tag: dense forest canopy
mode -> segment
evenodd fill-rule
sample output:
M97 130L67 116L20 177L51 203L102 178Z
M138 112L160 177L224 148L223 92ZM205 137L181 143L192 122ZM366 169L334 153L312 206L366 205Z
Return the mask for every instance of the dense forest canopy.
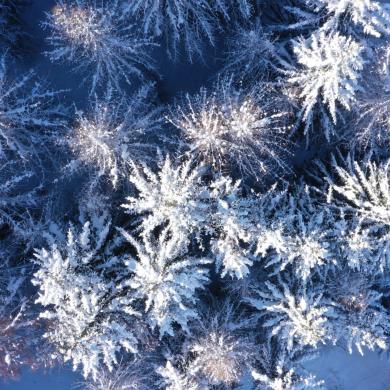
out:
M390 341L390 119L390 5L376 0L45 0L46 8L39 18L28 18L38 0L0 0L0 379L16 378L23 367L44 368L69 363L85 377L84 389L107 390L214 390L245 389L295 390L328 387L302 364L331 344L362 355L368 350L386 355Z

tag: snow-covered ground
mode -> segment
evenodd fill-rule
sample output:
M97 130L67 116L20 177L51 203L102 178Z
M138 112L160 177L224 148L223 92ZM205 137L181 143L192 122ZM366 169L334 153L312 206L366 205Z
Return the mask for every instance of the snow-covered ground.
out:
M316 375L318 379L323 379L326 383L327 390L390 390L390 362L377 353L368 351L362 356L357 353L351 355L339 347L330 347L323 350L320 357L305 363L306 369ZM68 369L56 369L47 373L39 372L25 372L19 380L14 382L3 383L0 388L6 390L68 390L76 388L82 378ZM250 381L243 385L241 390L250 390Z
M320 357L305 363L306 369L316 375L318 379L324 379L328 390L386 390L390 389L390 362L384 358L382 358L375 352L365 351L364 357L356 352L351 355L346 351L339 347L330 347L323 350Z
M61 369L57 368L46 373L41 371L27 371L23 372L20 378L14 381L3 383L0 382L0 389L3 390L65 390L76 389L82 380L81 376L76 373L72 372L70 368L65 368Z

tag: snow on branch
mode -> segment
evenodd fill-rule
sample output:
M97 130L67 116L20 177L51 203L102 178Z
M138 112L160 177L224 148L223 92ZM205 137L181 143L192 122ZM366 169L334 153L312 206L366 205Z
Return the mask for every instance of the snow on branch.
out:
M157 240L150 236L143 236L142 242L139 242L123 230L124 237L135 249L137 253L136 257L125 260L125 264L134 275L127 284L134 292L134 297L145 301L145 311L152 329L159 327L160 338L166 334L171 336L175 336L175 325L179 325L184 331L189 332L188 323L198 317L196 306L198 300L195 294L197 290L203 289L209 280L207 270L204 266L212 261L210 259L190 257L175 239L168 239L166 230Z
M84 0L71 0L70 2L59 0L43 24L43 28L50 30L50 36L47 38L52 47L46 54L52 62L67 61L74 64L74 71L83 70L87 75L84 80L89 82L91 94L95 92L97 88L109 86L120 90L124 83L130 84L132 75L142 79L145 71L154 70L153 62L148 51L153 44L150 39L139 37L135 30L135 26L125 18L119 0L108 1Z
M115 188L125 175L130 161L143 162L152 160L153 153L156 153L156 147L147 140L160 130L160 121L158 117L160 113L160 109L152 105L150 101L153 97L153 85L146 85L128 98L124 96L116 96L112 90L108 91L104 97L100 99L96 97L89 113L78 112L76 125L68 138L68 142L75 155L75 158L98 171L98 175L106 175Z
M207 41L213 45L215 44L215 36L218 30L223 30L222 19L228 19L235 14L243 18L249 18L251 11L250 1L244 0L169 0L165 1L143 0L126 0L124 7L125 11L134 17L142 21L143 31L146 36L164 37L167 42L168 48L168 55L174 59L178 59L180 50L183 47L191 63L197 56L202 58L203 46L203 41Z
M71 360L75 369L81 364L85 378L90 374L95 378L102 363L110 369L117 363L117 355L122 349L135 354L138 342L134 331L139 314L132 308L132 300L114 279L109 279L100 266L105 263L104 247L109 233L110 221L104 213L85 223L79 231L72 225L68 231L66 242L53 243L50 249L38 249L35 254L35 261L39 266L32 281L39 289L37 302L46 308L39 316L46 319L48 324L45 336L58 350L52 357L62 357L65 362Z
M289 145L286 139L291 111L285 101L271 88L265 84L248 91L234 84L232 78L225 78L218 81L210 91L202 87L199 93L193 96L186 95L182 103L178 104L169 117L169 121L180 130L188 149L188 153L195 158L209 165L217 172L224 172L237 170L244 177L248 175L260 179L264 176L281 169L288 170L285 160L288 153Z
M287 70L287 82L290 86L289 93L297 99L303 107L300 114L305 124L305 134L307 134L318 114L320 115L322 131L328 141L334 132L334 126L337 122L338 116L342 114L339 109L351 110L351 106L356 100L356 92L361 89L360 78L364 63L362 55L363 47L351 38L343 36L338 33L327 34L322 31L314 33L307 39L302 37L293 42L293 50L296 57L297 64L294 70Z

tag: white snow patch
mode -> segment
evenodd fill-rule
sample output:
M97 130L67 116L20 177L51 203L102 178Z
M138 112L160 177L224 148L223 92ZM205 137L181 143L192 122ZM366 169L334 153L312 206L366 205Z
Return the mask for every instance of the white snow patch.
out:
M365 351L364 356L362 356L357 352L350 354L340 347L328 347L322 350L319 357L310 361L304 363L304 367L318 378L325 380L326 389L331 390L383 390L390 389L390 362L385 358L380 356L378 352Z

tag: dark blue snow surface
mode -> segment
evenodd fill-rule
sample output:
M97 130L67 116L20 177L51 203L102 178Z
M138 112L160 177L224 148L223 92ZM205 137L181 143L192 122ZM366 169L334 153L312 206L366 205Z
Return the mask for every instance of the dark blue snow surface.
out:
M45 372L41 371L34 372L34 371L24 371L19 379L0 384L0 390L65 390L76 389L82 381L82 377L78 374L74 372L69 368L58 369L60 368Z

